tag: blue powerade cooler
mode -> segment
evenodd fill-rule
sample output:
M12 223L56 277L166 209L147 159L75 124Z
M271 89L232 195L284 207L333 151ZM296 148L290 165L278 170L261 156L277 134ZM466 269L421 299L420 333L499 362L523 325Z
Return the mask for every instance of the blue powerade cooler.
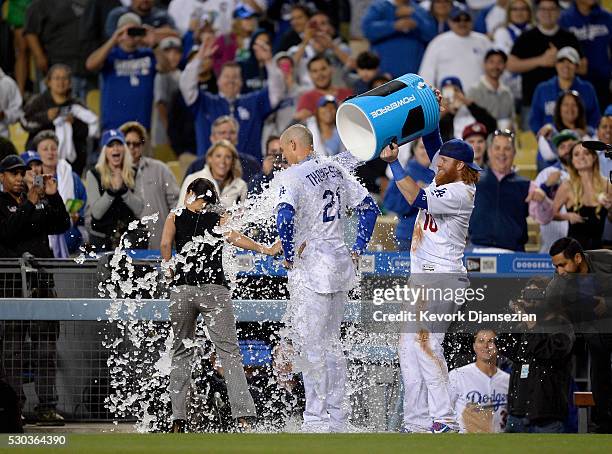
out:
M406 74L396 79L365 93L347 100L339 106L336 119L339 135L346 148L359 160L364 161L375 159L386 146L393 141L401 145L434 131L438 125L440 116L439 106L434 92L417 74Z

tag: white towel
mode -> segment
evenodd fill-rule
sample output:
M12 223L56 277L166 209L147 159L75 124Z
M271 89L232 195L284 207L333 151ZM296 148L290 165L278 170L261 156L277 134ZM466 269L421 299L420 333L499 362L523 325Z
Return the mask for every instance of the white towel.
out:
M99 120L97 115L92 111L78 104L73 104L71 107L71 112L74 117L82 121L88 125L88 137L97 137L99 129Z
M74 183L71 165L64 159L59 159L56 171L56 176L58 183L58 191L65 204L69 200L75 198ZM55 258L64 258L69 256L69 254L64 234L59 234L55 235L49 235L49 243Z
M538 138L538 147L541 155L544 160L549 161L557 159L558 156L553 149L550 142L541 134Z
M55 128L55 132L59 142L58 149L58 154L59 158L74 162L76 158L76 151L73 142L73 132L71 123L66 121L63 116L59 116L53 121Z

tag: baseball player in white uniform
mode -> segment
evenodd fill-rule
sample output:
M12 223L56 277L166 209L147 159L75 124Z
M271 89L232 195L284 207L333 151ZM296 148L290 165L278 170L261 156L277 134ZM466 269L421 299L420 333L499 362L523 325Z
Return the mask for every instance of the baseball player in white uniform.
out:
M510 375L497 367L497 349L495 343L496 333L491 330L479 330L474 337L473 349L476 354L476 362L467 365L453 370L449 373L451 402L456 413L461 432L473 433L504 432L507 416L507 399Z
M414 286L429 286L437 288L465 288L468 284L463 258L468 232L469 221L474 205L475 185L479 178L480 167L473 160L474 155L472 147L465 141L453 139L443 144L438 129L422 138L436 176L429 187L421 189L410 175L410 171L405 171L397 159L398 147L394 143L382 150L380 157L389 163L397 186L410 204L420 208L415 224L411 252L411 269L410 284ZM451 403L448 390L448 369L443 354L442 343L445 328L422 325L400 336L399 354L404 386L404 424L403 431L440 433L459 430ZM428 309L438 312L455 311L452 301L446 306L437 302L427 301Z
M312 432L345 431L349 409L344 405L346 373L346 362L340 342L340 329L349 290L356 285L355 259L364 251L371 236L379 211L377 206L364 187L339 164L331 159L317 157L313 150L312 133L302 125L295 125L285 130L280 139L281 151L291 166L280 174L279 199L277 207L277 227L282 244L288 275L290 302L286 322L289 326L289 337L298 356L295 365L303 374L306 401L302 430ZM354 208L358 215L359 223L356 241L350 250L344 242L344 224L347 208Z

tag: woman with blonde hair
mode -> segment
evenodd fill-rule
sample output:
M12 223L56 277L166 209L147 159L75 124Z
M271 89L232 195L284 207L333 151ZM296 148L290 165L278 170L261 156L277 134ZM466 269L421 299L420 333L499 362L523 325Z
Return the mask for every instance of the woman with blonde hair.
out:
M236 203L246 200L247 194L247 184L242 178L242 168L237 150L232 143L227 140L223 139L212 145L208 150L206 156L206 164L202 170L191 174L186 177L182 185L179 197L179 204L183 203L189 184L198 178L204 178L210 180L214 184L220 199L221 204L226 208L229 208Z
M86 181L87 198L86 225L89 231L91 245L98 250L111 250L119 245L122 235L127 232L129 223L139 218L144 208L144 204L141 198L134 192L135 184L135 177L131 154L127 152L125 138L122 132L117 130L107 130L101 138L102 150L95 168L87 172Z
M577 240L585 250L601 248L601 243L606 217L610 216L610 209L612 205L612 194L607 181L600 173L598 156L596 152L585 147L579 142L571 148L567 167L569 179L563 182L556 193L553 204L554 220L565 220L569 222L568 236ZM565 205L567 212L561 212Z

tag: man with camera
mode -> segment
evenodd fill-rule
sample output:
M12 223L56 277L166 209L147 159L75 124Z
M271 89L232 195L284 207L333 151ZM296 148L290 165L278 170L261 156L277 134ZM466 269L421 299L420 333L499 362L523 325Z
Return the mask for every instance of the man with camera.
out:
M612 317L610 277L612 273L612 250L594 250L584 251L578 242L571 238L566 237L558 240L551 246L549 253L557 273L547 289L547 295L564 302L565 306L569 309L571 319L578 332L582 332L589 348L591 359L591 388L595 404L592 414L593 431L600 433L612 433L612 380L611 365L612 343Z
M48 235L61 234L70 228L70 219L58 190L57 181L52 175L31 174L31 186L26 185L25 177L27 168L23 160L15 155L9 155L0 162L0 181L4 190L0 194L0 257L20 257L27 253L35 257L49 258L53 257L49 244ZM56 343L59 332L59 321L35 321L31 322L5 321L1 325L3 360L9 380L19 396L23 401L22 380L27 362L34 375L35 388L38 397L37 416L39 425L63 425L63 418L55 410L57 399L55 391L55 370ZM35 273L29 282L33 296L48 297L52 295L52 279ZM24 297L21 293L21 278L17 277L13 283L19 289L4 285L0 288L1 296ZM28 333L32 347L28 349L23 346Z
M517 338L515 343L504 352L513 363L508 392L508 415L505 431L509 433L562 433L566 431L564 424L569 414L569 405L568 398L572 374L572 351L575 339L574 328L561 300L550 295L547 289L550 280L542 277L533 277L528 283L518 300L511 302L510 308L516 313L536 315L517 327L517 331L522 333Z
M151 26L143 25L141 18L136 14L129 12L118 18L117 28L108 41L88 56L85 65L87 70L94 72L101 72L104 83L101 94L101 130L117 129L123 124L129 121L139 121L148 131L151 126L151 115L153 103L154 81L157 69L162 72L168 68L168 62L162 50L158 48L160 37Z
M0 179L4 191L0 193L0 256L5 257L20 257L27 252L36 257L50 258L54 256L49 248L48 235L63 233L70 228L70 220L62 199L57 189L57 181L52 175L35 175L31 186L27 187L25 182L26 166L23 160L15 155L4 158L0 163Z

